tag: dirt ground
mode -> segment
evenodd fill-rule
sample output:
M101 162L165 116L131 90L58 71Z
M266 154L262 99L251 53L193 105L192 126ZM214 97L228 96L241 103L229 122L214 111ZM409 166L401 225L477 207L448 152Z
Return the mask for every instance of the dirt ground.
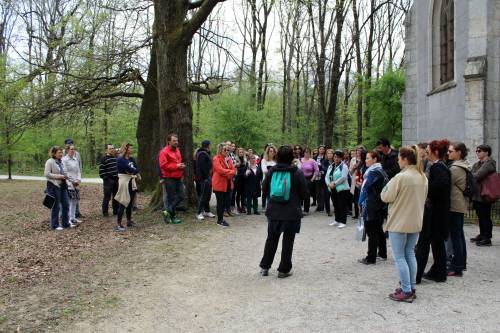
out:
M117 235L109 230L110 221L99 221L95 207L84 206L84 214L89 215L89 223L64 235L55 235L37 222L38 228L30 234L40 234L36 241L37 248L45 243L57 248L68 242L72 244L71 255L54 259L59 263L46 273L47 280L38 272L32 281L23 276L12 282L14 274L3 274L4 260L8 259L11 267L22 266L24 255L18 255L19 247L4 248L12 237L19 243L15 232L6 237L2 225L1 244L1 276L0 331L16 331L79 332L387 332L411 331L416 332L500 332L500 286L499 243L494 238L492 247L484 248L468 245L468 270L462 278L450 278L446 284L423 282L417 289L418 299L412 304L392 302L386 296L396 287L398 279L393 259L366 267L356 262L366 253L366 244L354 240L354 224L351 220L343 230L328 226L329 218L319 213L306 217L295 243L293 277L278 280L274 268L269 277L260 277L258 267L266 235L266 222L263 216L241 216L228 219L231 227L223 230L212 220L200 223L188 218L181 226L163 225L144 209L134 217L139 227L122 235ZM466 238L477 234L477 226L466 226ZM0 223L5 224L4 201L1 206ZM89 187L93 196L98 197L98 187ZM82 234L78 242L70 242L77 232ZM0 181L0 193L5 193L5 184ZM86 240L88 248L80 244ZM41 250L46 254L51 247ZM494 236L500 232L496 226ZM48 260L43 256L37 260Z

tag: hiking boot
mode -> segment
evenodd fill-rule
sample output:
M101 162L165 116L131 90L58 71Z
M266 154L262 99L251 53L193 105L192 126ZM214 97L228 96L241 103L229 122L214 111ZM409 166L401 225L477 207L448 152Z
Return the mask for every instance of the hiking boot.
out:
M416 293L416 289L412 289L414 288L410 289L412 290L411 292L413 295L414 299L418 298L417 297ZM395 293L401 293L403 292L401 288L396 288L395 291Z
M477 240L476 245L481 247L486 246L492 246L491 240L489 239L483 239L478 241Z
M408 293L406 293L401 290L401 292L394 292L396 293L389 294L389 298L392 300L400 302L404 302L411 303L415 300L414 296L412 292Z

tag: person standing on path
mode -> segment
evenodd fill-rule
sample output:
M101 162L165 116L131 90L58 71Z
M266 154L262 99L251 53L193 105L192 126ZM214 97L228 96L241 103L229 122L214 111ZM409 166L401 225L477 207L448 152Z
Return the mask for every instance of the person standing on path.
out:
M179 147L178 134L171 133L167 137L167 146L160 152L159 159L159 163L162 177L164 180L163 184L167 198L163 201L167 204L163 211L165 223L169 223L178 224L182 222L176 216L176 208L185 199L184 185L182 182L185 166L183 162Z
M244 180L244 186L246 207L246 211L247 215L252 215L252 208L255 215L260 215L258 208L258 199L261 195L261 191L262 173L261 169L257 166L255 154L248 156L248 164L247 168L243 174Z
M429 143L427 150L429 160L432 164L429 169L428 186L428 193L425 205L423 225L418 241L416 255L418 266L416 280L417 284L421 282L422 277L437 282L445 282L447 277L445 240L448 238L448 219L450 207L451 181L451 173L444 160L448 150L449 140L435 140ZM424 275L424 271L428 261L429 251L431 246L434 262L428 272Z
M320 173L319 168L317 163L311 156L311 148L305 147L303 153L303 157L301 160L301 169L304 175L308 189L309 196L305 198L304 203L304 213L305 215L309 214L310 207L311 203L311 195L315 193L315 180L320 177Z
M387 205L381 200L380 195L382 190L388 181L388 177L380 163L381 158L379 152L375 151L367 152L365 163L368 168L364 174L364 178L359 195L359 204L362 208L361 212L364 220L364 224L368 239L368 252L365 258L358 260L360 263L368 265L376 263L377 253L378 248L378 256L383 260L387 260L387 255L386 238L383 229L383 222L387 214ZM358 202L355 202L356 207Z
M266 145L265 152L261 161L260 166L262 172L263 178L267 175L271 168L275 166L276 164L276 148L272 143ZM262 196L262 209L266 209L266 204L267 198L264 196Z
M401 172L389 181L382 191L381 200L388 204L388 218L384 228L389 234L389 238L399 276L400 286L388 297L394 301L413 302L416 296L416 284L417 264L415 256L415 247L421 230L428 187L428 181L422 170L417 146L400 148L398 162Z
M200 150L199 148L196 155L196 169L197 181L199 184L200 192L198 200L198 208L196 218L201 221L206 217L215 217L215 215L210 212L210 208L209 204L212 192L212 182L211 178L212 170L211 144L209 140L207 140L203 140Z
M68 154L70 145L74 145L74 141L70 138L67 138L64 143L65 144L65 148L63 151L63 156L65 156ZM78 161L81 174L83 174L83 165L81 156L77 150L75 148L75 152L74 152L76 160ZM76 218L83 218L83 216L80 211L80 204L78 200L75 210L76 208L75 214Z
M448 158L452 163L450 167L451 177L451 196L449 216L449 230L450 234L449 239L453 250L453 254L448 272L448 276L462 276L463 271L466 267L466 256L467 258L465 237L463 228L464 226L464 215L467 213L468 201L464 195L467 185L467 175L470 171L470 167L465 159L467 156L467 149L464 143L458 142L450 143L448 150Z
M348 167L343 160L343 151L337 150L334 154L334 162L328 169L325 178L325 182L331 194L334 207L335 220L328 225L333 226L337 226L340 230L346 226L347 218L347 204L350 192L349 191L350 188L348 182Z
M132 144L126 142L122 144L120 151L120 155L117 160L118 178L119 178L118 185L118 190L115 198L120 204L117 214L117 224L115 231L121 232L126 230L125 229L122 224L122 218L125 211L127 221L127 227L132 227L135 225L132 221L132 211L134 199L136 195L137 189L136 180L139 176L139 169L134 158L132 156Z
M63 152L59 146L54 146L50 149L49 154L50 158L45 162L44 174L47 179L47 185L46 192L54 197L55 202L51 210L51 229L59 231L69 227L75 226L69 223L69 204L67 179L68 179L62 162ZM62 210L61 219L61 226L59 223L59 211Z
M491 242L493 226L491 215L492 203L484 200L481 195L481 190L482 182L492 173L496 172L496 161L491 158L492 151L490 146L484 144L478 146L476 149L476 154L479 160L472 167L472 173L476 182L477 182L476 191L473 197L473 205L478 218L480 234L470 240L478 246L491 246Z
M291 275L293 246L296 233L300 232L302 214L301 203L308 195L306 181L302 171L296 167L292 165L294 158L292 146L282 146L278 149L277 156L277 164L268 174L263 182L262 195L270 197L266 211L268 222L267 238L265 244L263 256L260 263L261 273L262 276L268 276L278 245L280 236L283 232L281 259L278 269L278 278L285 278ZM288 187L286 183L286 179L291 180Z
M73 224L80 223L83 221L76 219L76 208L80 200L80 193L79 186L81 182L81 174L80 165L77 159L75 154L76 150L74 146L70 144L67 155L62 158L63 165L65 170L68 177L67 183L68 187L69 207L69 221Z
M229 227L229 224L224 219L224 214L227 204L230 200L231 191L233 187L233 181L236 171L235 167L233 166L232 159L228 159L229 149L225 143L222 143L217 146L217 155L213 158L212 185L216 197L217 207L217 224L223 227Z
M114 198L118 190L118 172L117 165L116 152L113 144L106 144L106 154L101 160L99 166L99 175L103 180L103 190L102 213L104 217L110 216L108 212L109 206L109 202L112 198L112 211L114 216L118 213L119 204Z

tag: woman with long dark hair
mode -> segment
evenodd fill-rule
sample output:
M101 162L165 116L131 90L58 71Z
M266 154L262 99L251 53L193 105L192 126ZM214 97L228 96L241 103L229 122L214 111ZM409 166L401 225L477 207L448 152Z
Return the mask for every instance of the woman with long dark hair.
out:
M120 155L117 160L118 178L118 191L115 198L120 204L117 214L117 224L115 231L121 232L126 230L125 229L122 224L122 219L125 211L127 222L127 227L135 226L132 220L132 209L137 190L136 180L138 177L140 171L135 160L132 156L132 144L127 142L122 144L120 151Z
M450 205L451 183L451 176L450 171L444 161L446 155L448 150L449 140L435 140L430 142L427 148L428 158L432 164L429 169L428 186L428 192L425 207L423 225L419 238L416 255L418 267L416 279L417 284L421 282L422 277L437 282L445 282L447 275L445 242L448 236L448 220ZM424 272L429 256L429 251L432 246L434 263L425 275Z

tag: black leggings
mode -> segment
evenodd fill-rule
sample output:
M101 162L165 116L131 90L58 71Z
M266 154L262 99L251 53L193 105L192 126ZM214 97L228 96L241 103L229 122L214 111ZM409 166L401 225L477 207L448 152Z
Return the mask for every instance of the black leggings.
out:
M224 217L224 212L226 208L227 203L231 200L230 199L231 192L222 192L214 191L216 198L216 206L217 216L218 222L223 221Z
M120 227L122 225L122 221L123 213L125 212L126 214L127 222L131 221L132 210L136 193L136 192L132 190L132 186L130 181L128 187L130 197L130 201L127 207L121 204L119 206L117 214L117 223Z

